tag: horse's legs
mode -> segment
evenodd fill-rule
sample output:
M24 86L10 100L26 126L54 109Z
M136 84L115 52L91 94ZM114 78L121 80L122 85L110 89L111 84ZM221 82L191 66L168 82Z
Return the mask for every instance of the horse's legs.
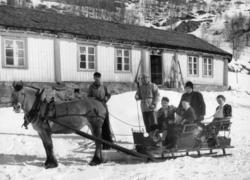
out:
M102 145L101 143L97 142L95 142L96 147L94 155L90 163L88 164L93 165L97 165L101 163L102 163L101 145ZM98 122L93 125L92 124L93 130L93 135L99 138L101 138L102 132L102 128L103 120L99 118L95 118L98 120L94 120Z
M41 129L38 134L39 134L40 138L42 139L43 145L45 149L47 158L45 162L45 166L46 170L48 168L53 168L58 166L58 164L56 158L54 157L53 148L53 144L50 132L48 131L50 130L45 129Z

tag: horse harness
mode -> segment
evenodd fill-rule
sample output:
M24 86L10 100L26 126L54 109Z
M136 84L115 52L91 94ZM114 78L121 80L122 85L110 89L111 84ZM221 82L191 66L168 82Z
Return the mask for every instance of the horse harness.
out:
M42 101L41 98L44 91L44 89L42 89L41 93L40 90L37 90L36 94L36 98L34 103L32 106L31 110L27 113L25 114L24 118L24 122L22 126L23 126L27 129L28 129L28 125L34 120L39 117L41 119L47 123L48 123L48 120L56 118L59 118L71 116L79 116L83 117L83 116L87 117L91 117L93 116L103 118L106 118L99 115L97 110L95 109L94 108L92 112L91 110L84 114L72 114L66 113L62 115L57 115L56 112L56 105L54 99L54 97L52 97L50 101L47 101L46 98ZM44 105L45 105L45 110L42 114L41 111L41 106ZM53 113L50 113L51 112Z

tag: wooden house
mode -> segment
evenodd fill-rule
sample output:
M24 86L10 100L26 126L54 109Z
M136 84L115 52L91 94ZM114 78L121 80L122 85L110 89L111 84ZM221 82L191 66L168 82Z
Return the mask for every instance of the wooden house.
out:
M160 30L132 25L116 23L76 16L59 14L54 12L47 12L39 10L6 6L0 6L0 81L8 81L21 80L29 82L88 82L93 81L93 73L96 71L102 72L102 81L118 83L124 82L133 83L139 64L141 64L139 68L141 72L149 74L152 81L159 85L163 85L167 83L182 79L185 81L190 80L195 84L227 86L228 80L228 62L233 58L231 54L210 44L203 40L198 38L193 35L169 31Z

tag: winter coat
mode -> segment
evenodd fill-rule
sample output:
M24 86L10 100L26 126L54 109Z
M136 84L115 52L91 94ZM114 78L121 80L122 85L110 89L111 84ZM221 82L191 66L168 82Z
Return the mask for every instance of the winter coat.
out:
M97 100L102 102L105 103L110 99L111 95L108 91L106 86L105 86L102 84L96 84L95 82L90 85L88 93L88 97L93 97Z
M206 107L202 94L199 92L193 91L190 93L184 93L181 98L178 108L177 113L181 116L184 111L184 110L181 103L183 99L189 99L190 105L193 108L198 121L203 120L206 112Z
M194 109L191 107L190 107L186 110L185 110L182 117L184 122L183 124L188 124L195 123L197 118L196 117Z
M141 101L141 108L142 112L156 111L155 110L155 109L159 99L159 91L157 85L153 83L149 83L140 85L139 86L138 90L137 88L136 96L138 96ZM152 105L154 105L154 106L152 109Z
M227 104L226 103L223 107L223 118L228 118L232 117L232 109L231 105ZM216 109L216 111L218 111L220 107L221 106L217 106Z
M175 115L176 107L175 107L171 105L169 106L165 109L166 108L160 108L157 113L157 118L159 127L162 129L167 129L165 128L169 125L169 121L173 120L174 122L175 118Z

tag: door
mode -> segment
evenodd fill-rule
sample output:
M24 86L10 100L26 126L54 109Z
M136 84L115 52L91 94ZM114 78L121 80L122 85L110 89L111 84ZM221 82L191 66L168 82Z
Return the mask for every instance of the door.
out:
M162 56L158 55L151 55L150 57L151 73L151 81L156 84L159 85L163 83L162 80L163 82L162 65Z

